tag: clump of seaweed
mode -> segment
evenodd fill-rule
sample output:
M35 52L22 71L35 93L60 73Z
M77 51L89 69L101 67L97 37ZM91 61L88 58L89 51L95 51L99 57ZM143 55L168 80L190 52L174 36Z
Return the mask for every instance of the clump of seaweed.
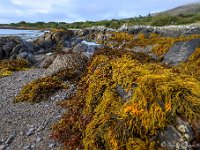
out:
M176 73L173 68L166 67L158 63L152 62L147 63L143 62L137 57L133 57L125 52L119 55L109 52L107 52L113 56L107 56L105 51L95 54L88 66L88 73L81 79L78 91L74 97L61 103L61 106L66 107L68 110L59 122L53 126L53 131L52 136L58 141L64 143L66 149L94 149L98 150L107 149L155 149L156 141L151 139L161 130L173 121L176 116L181 116L188 120L200 119L200 81L184 73ZM131 96L127 99L123 99L117 89L119 86L123 88L126 93L131 93Z
M186 74L199 80L200 80L200 48L197 48L195 52L191 55L187 61L180 64L180 65L176 67L174 68L178 70L178 71Z
M11 75L13 71L20 71L25 70L29 68L29 63L25 60L0 60L0 78L7 76L10 76Z
M55 75L54 77L50 77L40 78L36 80L33 81L25 86L15 98L14 102L25 102L23 101L32 102L40 102L41 100L45 100L49 98L56 90L60 89L67 88L67 84L63 83L64 82L57 77Z

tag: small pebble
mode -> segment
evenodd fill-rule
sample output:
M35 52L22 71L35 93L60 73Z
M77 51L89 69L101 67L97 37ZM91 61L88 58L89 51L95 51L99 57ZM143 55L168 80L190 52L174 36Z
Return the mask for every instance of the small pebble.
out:
M8 138L5 142L5 144L8 144L9 145L12 141L14 139L14 135L12 135L9 137Z
M50 106L46 104L45 106L44 104L44 107L48 107Z
M5 150L6 146L7 145L1 144L0 146L0 150Z
M38 143L43 140L42 139L41 137L37 137L36 142L37 143Z
M31 148L34 148L35 146L35 144L31 144Z
M45 126L41 126L35 131L39 132L45 129Z
M50 145L49 143L49 148L51 148L55 147L55 143L51 143Z
M24 134L23 130L22 132L21 130L20 135L23 136Z
M26 135L29 136L33 134L35 129L34 128L30 128Z
M31 146L29 145L27 145L23 147L23 150L30 150L31 148Z

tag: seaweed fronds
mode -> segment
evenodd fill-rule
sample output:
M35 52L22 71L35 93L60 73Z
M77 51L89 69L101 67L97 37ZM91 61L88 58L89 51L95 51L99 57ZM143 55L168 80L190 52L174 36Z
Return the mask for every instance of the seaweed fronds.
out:
M179 66L175 67L174 68L178 71L182 73L186 74L199 80L200 80L200 48L197 48L195 52L191 55L187 61L180 64Z
M29 63L25 60L0 60L0 78L11 75L13 71L18 71L27 70L29 67Z
M125 49L127 48L131 49L138 46L141 47L145 47L151 45L154 47L151 50L155 55L162 58L162 57L175 43L179 42L188 41L192 39L199 38L200 38L200 35L193 35L187 36L185 37L181 36L177 38L171 37L163 37L157 34L153 33L152 33L148 36L146 36L142 33L137 34L139 35L133 35L123 32L114 32L111 37L108 38L108 42L106 44L107 46L112 47L121 47Z
M14 102L22 102L26 101L31 102L39 102L43 100L47 100L56 90L60 89L67 88L67 84L63 83L64 82L57 77L55 76L53 77L47 77L38 79L33 81L25 86L15 98Z
M62 103L62 106L67 107L68 111L64 116L59 123L54 125L53 130L53 137L60 142L64 143L70 147L65 149L74 149L78 148L83 149L94 149L98 150L105 149L151 149L155 148L155 141L150 140L152 137L157 135L159 131L166 127L169 124L173 123L174 118L180 115L188 120L200 119L200 81L195 78L183 73L176 73L173 68L166 67L156 62L145 63L134 57L126 53L118 55L108 56L102 53L98 55L94 55L88 66L88 73L82 78L76 95L71 100L67 100ZM116 89L119 84L127 93L132 93L129 99L124 100L120 95ZM76 137L73 142L69 141L72 137Z

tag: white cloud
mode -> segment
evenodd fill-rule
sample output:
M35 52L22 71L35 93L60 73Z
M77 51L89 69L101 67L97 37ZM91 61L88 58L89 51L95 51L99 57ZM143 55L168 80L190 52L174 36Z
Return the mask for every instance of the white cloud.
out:
M47 14L53 11L55 11L54 7L56 6L59 7L57 6L62 6L63 4L69 6L69 8L71 4L71 0L11 0L11 2L15 5L19 7L23 7L24 9L24 10L20 10L24 13L28 13L30 15L36 14L39 13L43 14ZM23 11L25 10L25 12Z
M190 3L196 0L167 0L163 1L157 0L151 0L151 2L148 0L139 0L141 1L133 0L122 0L124 1L118 0L0 0L0 19L1 17L0 23L11 22L17 22L22 20L30 22L45 21L45 22L52 21L64 21L69 22L78 21L93 20L113 19L134 17L140 15L146 15L153 11L160 11L175 7L183 4Z

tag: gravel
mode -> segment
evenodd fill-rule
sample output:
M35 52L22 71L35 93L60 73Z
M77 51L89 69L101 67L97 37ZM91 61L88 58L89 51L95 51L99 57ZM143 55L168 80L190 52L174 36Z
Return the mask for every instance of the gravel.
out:
M70 89L66 90L61 90L55 93L49 100L34 104L28 103L26 102L14 104L13 102L14 98L18 93L22 87L31 81L41 77L44 73L46 69L31 69L33 70L14 72L11 76L0 79L0 140L0 150L6 149L15 150L27 149L44 150L48 150L57 149L61 147L50 138L51 131L50 129L51 125L59 119L65 110L60 107L56 105L57 102L63 100L75 91L75 85L70 86Z

